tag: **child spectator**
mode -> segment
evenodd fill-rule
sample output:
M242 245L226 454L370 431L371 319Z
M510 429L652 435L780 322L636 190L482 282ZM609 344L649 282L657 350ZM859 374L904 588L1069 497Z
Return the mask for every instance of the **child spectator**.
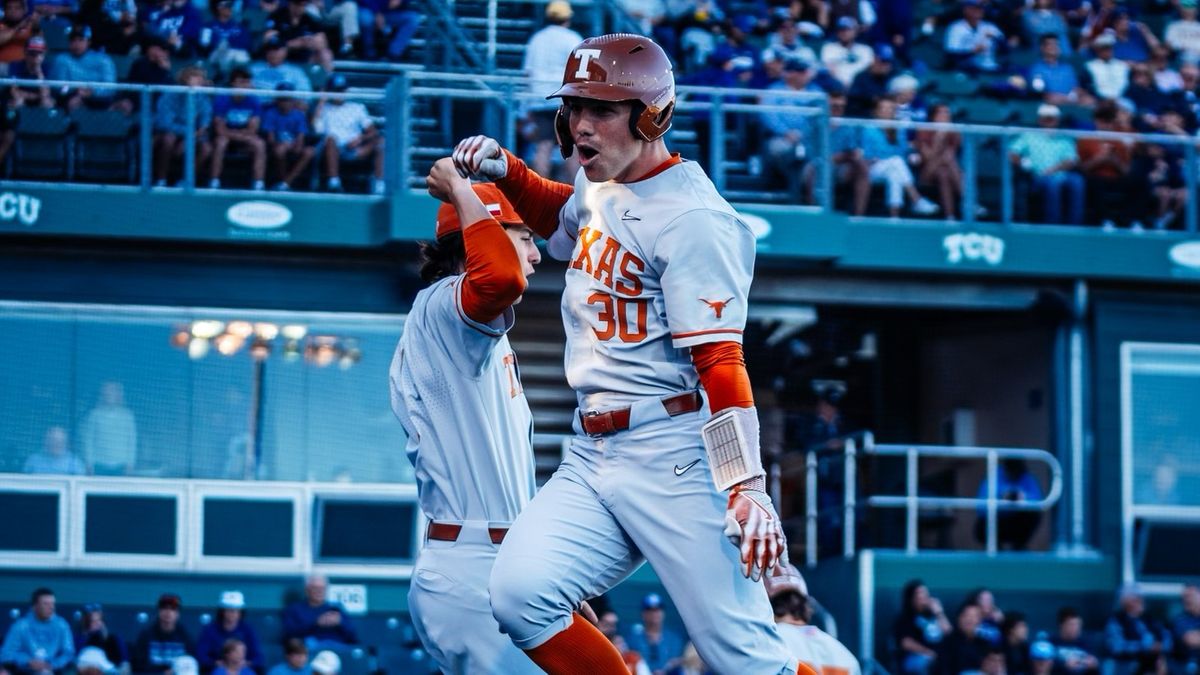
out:
M202 671L210 671L217 667L222 660L227 660L226 655L232 643L237 643L241 649L240 658L253 670L259 670L265 666L256 633L253 628L244 618L245 601L242 592L234 590L223 592L220 597L219 605L214 618L201 632L197 642L196 657ZM230 669L227 675L239 675L235 669Z
M308 125L306 111L303 104L290 96L280 96L275 99L274 105L267 108L263 115L263 130L266 135L269 148L278 181L273 188L280 191L290 190L294 181L310 164L314 155L314 149L307 144ZM289 83L283 82L276 86L276 91L285 92L295 91Z
M97 603L90 603L83 606L80 619L79 630L75 637L75 646L82 659L84 650L88 647L92 647L101 649L107 660L119 667L128 663L129 659L127 647L121 637L114 633L110 632L104 620L103 607Z
M225 641L221 649L221 657L212 671L212 675L255 675L255 671L246 660L247 649L246 644L236 638L231 638Z
M268 671L267 675L311 675L312 671L308 663L308 650L303 640L299 638L289 638L284 645L284 661L274 666Z
M261 106L257 98L243 94L217 96L213 104L213 120L214 142L210 188L220 189L226 151L232 143L249 151L252 158L252 189L265 190L266 144L258 134L261 123ZM236 69L231 76L230 87L237 89L250 89L251 81L249 73L243 69Z
M154 171L155 185L159 187L166 186L171 164L174 159L184 156L186 150L187 116L187 94L180 92L169 92L160 97L156 106L154 121ZM212 119L212 102L210 97L198 92L193 94L195 141L195 174L209 160L211 150L207 132ZM179 85L196 88L208 85L203 68L192 66L179 71L178 79Z

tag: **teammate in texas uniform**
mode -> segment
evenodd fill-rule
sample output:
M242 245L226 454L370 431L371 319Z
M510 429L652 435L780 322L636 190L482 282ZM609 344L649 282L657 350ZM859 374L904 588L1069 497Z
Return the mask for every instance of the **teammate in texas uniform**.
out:
M417 560L408 597L410 612L423 645L446 673L538 673L538 668L501 633L488 604L487 583L499 545L509 525L535 493L531 414L521 387L516 360L506 336L514 321L513 305L519 302L540 255L530 232L494 185L476 185L460 177L448 159L435 165L428 178L430 194L450 202L438 209L436 243L423 248L422 277L431 285L417 294L390 367L392 408L408 434L407 454L416 471L420 506L429 523L424 546Z
M789 564L779 566L770 574L764 576L764 583L774 611L778 629L792 654L821 675L861 675L861 669L857 660L849 650L834 638L815 626L809 625L813 611L806 581L795 567Z
M564 156L576 152L582 167L572 186L540 178L492 139L478 136L461 141L452 156L460 171L494 180L532 229L547 239L550 255L569 261L563 298L567 378L579 397L574 440L562 466L517 519L497 559L489 588L494 612L503 631L549 673L624 673L620 656L600 634L570 613L581 600L609 590L647 560L662 579L704 661L719 673L792 673L799 667L775 629L770 605L758 578L782 556L785 544L773 505L766 494L758 443L758 421L740 346L755 255L755 237L698 166L669 153L661 137L669 127L674 104L674 83L669 60L659 46L638 35L608 35L584 41L571 53L557 97L564 100L555 124Z

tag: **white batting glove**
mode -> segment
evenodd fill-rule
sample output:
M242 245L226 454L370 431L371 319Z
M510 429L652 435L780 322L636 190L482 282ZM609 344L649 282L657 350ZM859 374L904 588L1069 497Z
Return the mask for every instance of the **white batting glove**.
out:
M764 573L772 569L782 558L786 559L786 541L779 518L769 496L761 490L735 487L730 494L725 520L726 525L724 533L734 545L740 547L740 559L745 566L743 574L754 581L758 581Z
M489 136L478 135L464 139L457 144L451 156L457 171L465 178L472 177L494 182L507 176L508 167L506 157L497 141Z

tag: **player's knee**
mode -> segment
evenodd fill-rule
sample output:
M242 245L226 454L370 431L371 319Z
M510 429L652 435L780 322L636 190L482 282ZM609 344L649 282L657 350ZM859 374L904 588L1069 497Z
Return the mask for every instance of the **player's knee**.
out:
M570 611L565 602L556 601L551 576L539 574L532 570L537 567L533 559L524 556L512 557L501 555L493 568L489 583L489 595L492 612L502 631L518 642L533 637L562 615L569 615Z

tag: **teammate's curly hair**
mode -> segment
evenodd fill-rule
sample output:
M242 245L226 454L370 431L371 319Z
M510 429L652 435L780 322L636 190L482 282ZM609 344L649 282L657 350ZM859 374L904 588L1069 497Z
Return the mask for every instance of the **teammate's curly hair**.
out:
M788 590L776 594L770 599L775 617L789 615L806 623L810 622L813 613L813 609L809 602L807 597L794 590Z
M461 273L466 257L465 249L461 232L452 232L445 235L434 242L421 242L419 251L420 259L420 275L423 281L428 284L448 276Z

